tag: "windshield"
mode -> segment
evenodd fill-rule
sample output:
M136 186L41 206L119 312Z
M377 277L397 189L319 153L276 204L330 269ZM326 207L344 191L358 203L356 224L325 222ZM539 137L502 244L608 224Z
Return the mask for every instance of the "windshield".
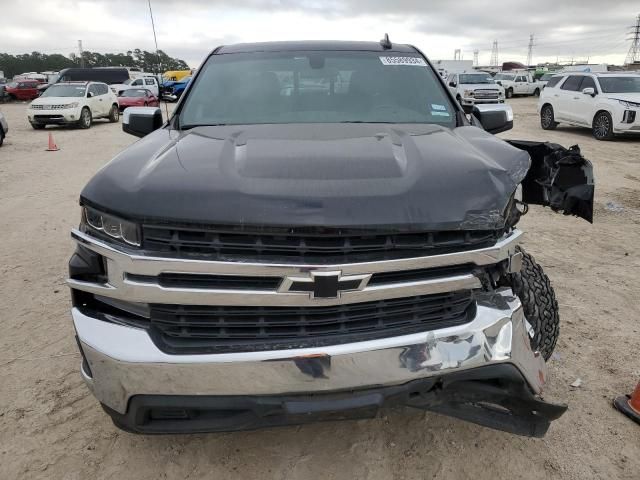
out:
M85 97L86 85L52 85L40 96L45 97Z
M495 82L493 78L487 74L460 74L460 84L494 84Z
M515 77L514 75L502 74L495 74L497 75L493 78L496 80L503 80L512 81L516 78Z
M622 77L599 77L599 82L603 93L640 93L640 76L628 76Z
M547 73L547 74L542 75L542 78L541 76L540 81L548 81L554 74Z
M455 111L434 72L428 66L421 56L408 54L384 56L374 52L355 51L295 52L250 53L214 55L209 58L194 83L180 113L180 125L184 128L197 125L289 123L435 123L452 127L455 123Z
M134 80L135 79L128 79L124 81L123 80L122 84L127 85L131 84Z
M146 96L146 90L144 89L128 89L121 92L120 96L123 97L142 97Z

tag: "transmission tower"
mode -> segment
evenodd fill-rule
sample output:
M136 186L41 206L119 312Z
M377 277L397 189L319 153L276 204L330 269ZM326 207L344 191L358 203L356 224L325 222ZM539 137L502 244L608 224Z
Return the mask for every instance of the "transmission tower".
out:
M461 49L455 49L454 52L454 60L461 60Z
M473 52L473 64L474 66L478 66L479 64L479 50L475 49Z
M496 68L499 64L498 49L498 41L494 40L492 48L490 64L492 66L496 66Z
M631 27L630 31L631 37L629 38L632 42L630 49L625 60L625 65L627 65L635 63L640 62L640 13L637 17L635 26Z
M534 41L534 34L531 34L530 36L528 48L527 63L527 67L531 66L532 62L532 58L533 48L535 46Z

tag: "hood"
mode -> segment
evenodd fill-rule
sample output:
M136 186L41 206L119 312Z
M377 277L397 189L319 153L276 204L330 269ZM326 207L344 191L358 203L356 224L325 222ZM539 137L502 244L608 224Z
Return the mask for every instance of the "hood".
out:
M83 202L130 219L233 225L350 227L359 228L391 227L406 231L421 230L494 229L505 224L502 215L515 189L529 169L530 155L475 127L446 128L434 125L409 126L370 124L305 124L208 127L199 127L186 131L160 129L131 146L104 167L86 186L81 195Z
M640 103L640 92L636 93L605 93L601 95L605 96L610 99L617 100L622 100L636 103Z
M84 97L40 97L33 100L30 104L37 105L59 105L72 103L77 102L82 102L84 99Z

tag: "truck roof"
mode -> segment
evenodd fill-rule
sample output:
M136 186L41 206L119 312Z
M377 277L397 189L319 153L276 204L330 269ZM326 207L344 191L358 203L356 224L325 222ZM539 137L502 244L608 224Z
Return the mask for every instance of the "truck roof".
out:
M391 48L384 48L380 42L348 41L282 41L278 42L242 43L222 46L215 50L214 54L248 53L259 52L294 51L371 51L385 53L417 53L417 49L411 45L391 43Z

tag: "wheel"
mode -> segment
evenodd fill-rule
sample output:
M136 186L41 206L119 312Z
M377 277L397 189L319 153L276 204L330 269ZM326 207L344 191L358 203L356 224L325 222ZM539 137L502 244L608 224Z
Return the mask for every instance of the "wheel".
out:
M540 95L540 91L537 87L534 92L534 96L537 97L541 96Z
M47 126L46 125L34 123L31 123L32 128L38 130L43 129Z
M611 140L614 138L612 117L608 112L602 111L596 114L593 121L592 128L593 136L598 140Z
M543 106L540 115L540 120L542 129L547 130L553 130L557 127L558 123L554 121L554 114L553 107L547 104Z
M541 267L530 254L526 253L522 248L518 247L519 251L523 253L523 260L521 272L508 275L510 286L522 303L525 317L533 329L534 336L531 340L531 346L534 351L540 351L545 361L549 359L555 347L559 334L559 310L554 291L549 279Z
M78 123L78 126L83 129L89 129L92 123L92 118L90 110L86 107L83 107L83 108L80 115L80 119Z
M118 105L114 104L111 109L109 113L109 122L114 123L118 122L119 120L119 109Z
M511 98L513 97L513 89L510 88L506 90L505 93L506 98L510 99Z
M4 133L1 127L0 129L0 146L4 145L3 144L4 138Z

